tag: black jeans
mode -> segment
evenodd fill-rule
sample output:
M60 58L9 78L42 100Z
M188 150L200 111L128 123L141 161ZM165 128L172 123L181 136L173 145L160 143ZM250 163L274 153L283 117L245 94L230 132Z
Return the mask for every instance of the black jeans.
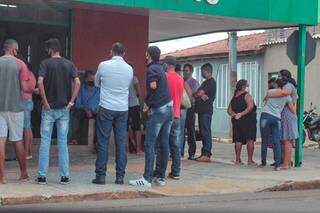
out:
M88 119L84 110L82 109L74 109L72 113L72 140L76 140L78 137L78 135L81 123L85 120ZM97 139L96 135L96 131L95 129L95 134L94 141L96 144ZM93 114L92 120L93 119L97 120L96 119L96 114Z
M188 141L189 151L188 149L189 156L195 155L196 151L196 144L195 127L195 111L194 107L187 109L186 123L185 123L187 131Z

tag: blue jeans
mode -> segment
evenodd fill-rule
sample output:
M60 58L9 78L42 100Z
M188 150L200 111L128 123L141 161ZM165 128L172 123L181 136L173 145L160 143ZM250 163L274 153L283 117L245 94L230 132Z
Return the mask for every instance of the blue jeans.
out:
M185 109L181 109L180 122L180 130L179 137L181 153L181 156L184 156L185 144L185 126L187 110Z
M181 157L180 152L181 154L180 145L181 145L179 140L180 132L180 118L174 118L171 127L169 137L169 148L170 154L172 158L171 172L174 176L178 176L180 175L181 167ZM156 168L154 173L154 177L161 177L160 172L159 173L161 166L162 155L160 155L156 154ZM159 145L160 137L158 137L158 140L156 145ZM157 148L156 146L156 153L159 149L158 146Z
M33 111L34 105L32 99L24 99L24 128L27 129L31 129L31 112Z
M41 117L41 127L40 131L41 137L41 142L39 152L39 168L38 175L41 177L46 177L47 175L49 165L50 151L51 139L54 123L56 123L57 133L58 154L59 166L59 172L61 177L70 177L69 168L69 157L67 141L69 126L70 114L67 109L63 108L64 109L57 109L43 110Z
M201 151L201 155L204 156L211 157L212 153L211 151L212 149L212 136L211 129L212 113L200 113L198 114L199 124L199 128L202 139L203 146Z
M148 182L152 182L153 176L154 162L155 152L154 154L155 149L155 145L157 142L157 156L159 156L158 168L156 169L157 177L164 178L168 162L169 154L169 138L170 130L173 118L173 111L172 102L160 108L154 108L150 109L150 113L146 123L145 154L145 160L144 177Z
M171 128L170 133L169 139L169 143L170 151L172 159L171 173L175 176L179 176L180 175L181 167L181 147L180 134L181 130L180 129L181 127L180 122L180 118L174 118Z
M261 162L264 166L268 163L266 162L267 154L268 144L271 132L272 132L272 138L274 154L275 168L280 167L281 161L281 146L280 142L281 126L281 121L280 119L276 117L266 113L262 113L261 115L260 122L260 128L262 141L261 152Z
M97 178L105 178L107 170L108 154L108 150L109 142L112 130L114 127L114 136L116 148L116 178L123 178L125 175L125 171L127 163L126 142L126 131L128 115L128 111L113 111L100 107L99 106L97 117L97 157L95 165L96 167L95 172Z

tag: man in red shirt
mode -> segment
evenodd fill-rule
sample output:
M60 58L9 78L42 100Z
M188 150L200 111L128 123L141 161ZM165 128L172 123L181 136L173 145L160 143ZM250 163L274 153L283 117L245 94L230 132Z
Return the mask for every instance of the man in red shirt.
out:
M184 90L184 80L179 74L175 72L175 68L177 63L176 58L172 56L168 56L163 60L167 66L167 79L172 100L173 100L174 118L171 128L169 140L170 153L172 158L172 162L171 171L169 177L176 180L180 179L181 162L181 158L180 149L181 145L179 144L180 124L180 112L181 102Z

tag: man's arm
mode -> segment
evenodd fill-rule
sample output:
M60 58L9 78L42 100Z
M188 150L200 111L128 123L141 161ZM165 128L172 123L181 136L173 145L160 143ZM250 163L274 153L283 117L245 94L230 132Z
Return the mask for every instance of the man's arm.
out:
M99 64L95 77L95 86L100 88L101 86L101 74L102 66L103 65Z
M70 110L73 105L74 102L78 94L81 84L79 77L75 77L74 79L72 92L72 96L70 101L68 105L67 106L67 110Z
M159 77L156 71L152 70L153 69L148 69L147 73L147 77L146 82L149 87L153 90L157 89L157 82ZM153 94L147 94L147 96L145 100L144 110L142 111L146 112L153 101L154 97L153 98Z
M45 109L48 110L50 109L50 106L47 99L46 95L43 80L44 82L44 77L40 76L39 75L38 82L38 86L40 95L42 99L42 104Z
M140 103L142 103L141 90L140 84L136 77L134 77L136 80L134 86L136 94L136 95L138 98Z

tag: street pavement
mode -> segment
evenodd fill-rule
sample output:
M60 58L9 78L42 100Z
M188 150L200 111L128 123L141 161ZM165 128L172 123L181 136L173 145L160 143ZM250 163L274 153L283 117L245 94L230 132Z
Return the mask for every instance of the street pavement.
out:
M91 181L94 177L94 168L95 154L89 153L86 147L74 146L70 148L71 168L71 184L66 186L60 185L57 169L57 157L54 148L52 149L51 166L48 178L49 184L44 186L35 184L33 180L23 183L17 181L18 175L18 167L17 162L10 162L6 164L8 173L8 183L0 186L0 196L2 205L25 204L29 203L77 201L90 200L117 199L138 198L164 196L174 197L185 196L199 196L211 194L224 194L235 193L258 192L281 184L290 182L320 180L320 161L319 159L320 151L316 149L306 149L304 152L304 160L302 168L294 168L290 170L276 172L270 167L264 168L241 166L237 166L232 163L233 157L233 144L214 143L213 163L200 163L183 159L182 164L181 181L168 180L166 187L154 187L151 189L138 189L128 185L128 180L141 177L144 166L144 156L129 155L125 185L120 186L114 184L115 172L114 157L110 157L108 168L107 184L103 186L91 185ZM37 156L29 163L30 171L32 179L36 178ZM260 146L256 146L255 161L259 161ZM269 150L269 163L272 163L272 152ZM246 152L244 149L243 156L243 161L246 162ZM168 173L170 170L170 164L169 162ZM199 151L201 147L199 143Z
M158 212L170 212L181 213L196 212L225 213L231 212L242 213L318 213L320 208L320 190L314 190L312 191L275 192L261 193L240 193L221 195L212 194L204 196L175 197L173 200L171 197L140 199L121 200L91 201L53 204L38 204L28 205L6 206L1 207L0 211L5 213L14 212L27 213L36 212L40 213L63 212L75 212L79 213L86 212L111 212L115 213L134 212L138 213L149 212L157 213Z

